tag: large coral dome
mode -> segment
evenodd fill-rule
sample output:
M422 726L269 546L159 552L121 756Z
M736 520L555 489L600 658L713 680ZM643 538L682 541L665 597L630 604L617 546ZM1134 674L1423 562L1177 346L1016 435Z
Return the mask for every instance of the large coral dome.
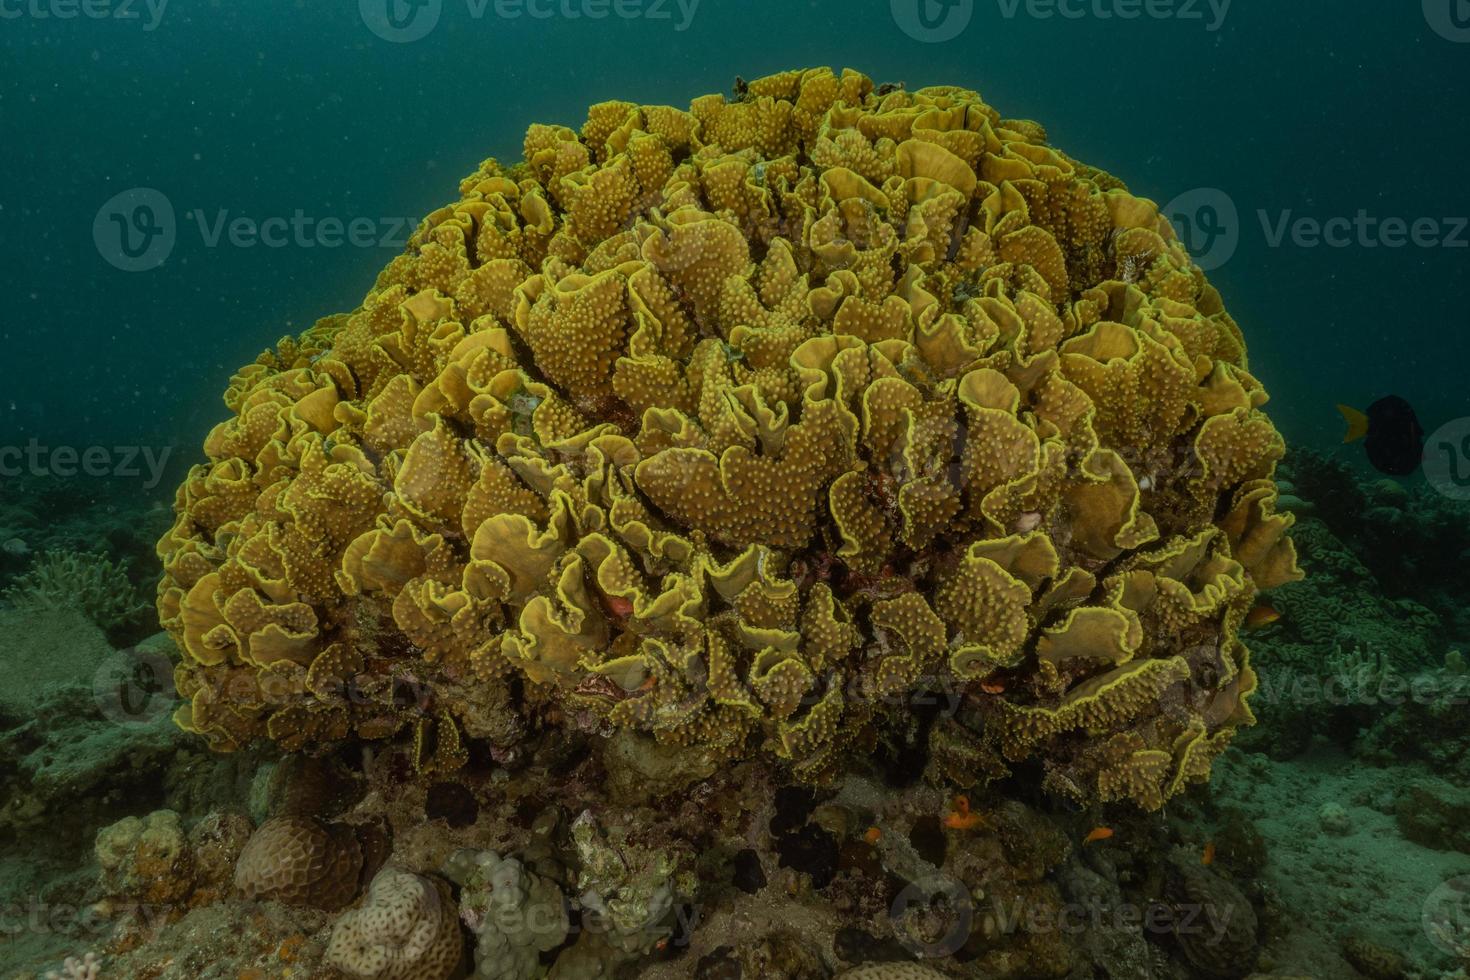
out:
M816 781L886 731L915 721L947 777L970 785L1023 767L1052 790L1080 801L1131 799L1150 809L1200 779L1249 712L1256 680L1237 632L1257 593L1299 574L1271 474L1283 450L1235 323L1154 204L1051 146L1040 124L1005 118L966 88L877 88L863 74L819 69L778 74L678 107L596 104L581 129L534 124L516 166L489 161L461 183L459 200L430 214L354 313L328 317L237 373L224 398L230 411L177 495L177 523L161 542L160 618L181 647L179 724L226 750L266 737L291 750L412 731L421 768L453 769L474 739L505 747L550 725L642 733L707 758L769 757Z

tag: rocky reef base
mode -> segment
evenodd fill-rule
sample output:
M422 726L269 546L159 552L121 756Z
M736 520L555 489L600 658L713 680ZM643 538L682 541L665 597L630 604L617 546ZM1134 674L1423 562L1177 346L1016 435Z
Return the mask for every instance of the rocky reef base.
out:
M0 613L0 644L11 663L49 665L22 671L0 707L0 963L5 977L181 978L630 978L662 980L957 978L1462 977L1470 947L1470 807L1464 747L1470 735L1462 575L1443 553L1470 541L1470 518L1429 491L1372 481L1323 456L1294 452L1281 474L1308 577L1270 597L1281 616L1251 636L1262 683L1252 707L1261 721L1220 758L1214 779L1152 815L1125 804L1076 810L1037 793L1025 772L989 786L956 784L964 761L943 737L944 697L915 704L911 722L822 788L802 787L771 763L721 764L629 734L549 733L508 756L467 744L468 763L454 772L419 772L423 746L388 744L312 756L257 752L214 755L172 725L167 638L136 639L127 601L68 612L16 601ZM12 601L35 559L6 566ZM114 520L146 527L147 509ZM70 566L96 576L96 560Z

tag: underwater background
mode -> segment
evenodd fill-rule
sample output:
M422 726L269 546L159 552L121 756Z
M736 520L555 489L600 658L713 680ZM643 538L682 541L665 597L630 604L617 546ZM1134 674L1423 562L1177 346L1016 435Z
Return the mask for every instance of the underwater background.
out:
M152 607L161 570L153 543L170 528L174 489L198 461L231 375L281 339L358 304L419 224L487 157L516 162L528 124L582 125L588 106L611 99L672 106L792 67L850 67L881 83L972 88L1009 118L1040 120L1050 142L1158 204L1243 329L1251 372L1271 394L1265 409L1289 449L1275 478L1307 579L1274 589L1243 625L1264 683L1252 707L1258 719L1217 762L1211 783L1148 817L1059 809L1057 847L1119 849L1085 869L1049 855L1032 860L1067 895L1090 873L1148 890L1144 852L1184 847L1240 896L1260 925L1232 956L1211 959L1152 938L1127 956L1092 933L1073 942L1065 970L1035 951L937 965L946 976L1462 977L1470 950L1470 675L1460 651L1470 644L1470 397L1470 220L1464 95L1470 82L1470 6L1462 0L1380 3L1157 0L624 0L309 2L201 0L0 0L0 263L11 284L0 326L0 591L0 911L0 976L338 976L319 964L329 921L272 909L237 948L190 961L190 942L237 931L241 909L189 898L207 916L172 934L114 922L98 872L121 875L96 833L129 817L174 813L113 846L136 856L139 836L171 837L198 871L242 840L274 812L296 783L331 783L308 764L243 753L219 757L173 727L162 708L173 649ZM1338 403L1364 411L1388 394L1404 398L1420 424L1381 436L1430 453L1431 470L1386 474L1345 431ZM832 977L835 964L770 950L762 965L692 954L636 976ZM142 718L109 684L151 670ZM805 826L822 799L793 802L787 786L779 819ZM459 798L428 806L437 823L461 831ZM893 945L838 958L847 963L904 959ZM1346 677L1352 695L1323 696L1319 685ZM37 902L64 921L37 927ZM1420 682L1423 697L1381 694ZM61 963L94 950L97 964Z
M1361 403L1392 391L1411 397L1430 428L1462 414L1467 237L1451 220L1470 211L1470 190L1458 176L1470 134L1452 110L1466 71L1465 47L1438 34L1415 2L1349 8L1324 0L1280 4L1230 3L1223 18L1202 0L1174 19L1082 16L1007 16L1001 0L956 4L945 32L970 10L968 23L953 39L929 44L902 31L887 3L701 3L658 7L666 19L475 18L464 2L449 2L423 42L388 44L368 30L354 4L167 3L157 22L139 0L135 20L7 18L3 26L4 265L21 272L14 305L6 314L5 430L19 437L195 447L209 426L221 378L277 336L354 304L406 237L395 222L418 219L485 156L514 159L530 121L578 125L588 104L612 98L676 104L791 65L852 66L881 81L970 85L1011 114L1043 120L1059 143L1162 204L1198 188L1222 190L1239 213L1221 232L1239 244L1212 276L1248 333L1253 368L1274 395L1273 416L1290 441L1329 449L1340 435L1334 402ZM174 207L178 239L161 267L136 275L99 260L92 221L110 196L136 187L160 190ZM211 247L208 233L221 219L289 217L299 210L312 220L368 218L391 243L367 248ZM1437 220L1436 247L1365 245L1272 245L1281 220L1354 218L1361 209L1377 219Z

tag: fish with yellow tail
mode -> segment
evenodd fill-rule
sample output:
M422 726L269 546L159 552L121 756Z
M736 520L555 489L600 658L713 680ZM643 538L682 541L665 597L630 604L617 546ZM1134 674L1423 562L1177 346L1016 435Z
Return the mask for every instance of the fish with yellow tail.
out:
M1343 442L1350 443L1362 440L1368 460L1377 470L1388 475L1402 476L1414 473L1423 461L1425 435L1413 407L1400 396L1389 395L1374 402L1363 412L1342 403L1335 406L1348 425Z

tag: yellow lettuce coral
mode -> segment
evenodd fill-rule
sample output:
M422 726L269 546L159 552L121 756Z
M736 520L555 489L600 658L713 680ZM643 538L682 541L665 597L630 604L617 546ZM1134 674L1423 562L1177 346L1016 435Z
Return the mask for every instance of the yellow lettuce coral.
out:
M460 185L460 200L431 214L354 313L329 318L240 371L229 385L227 418L177 495L177 523L161 542L160 618L181 647L179 723L225 750L267 736L288 747L411 731L420 766L441 772L463 761L466 739L512 737L507 715L638 729L667 742L738 757L767 752L818 779L919 691L949 685L965 695L961 723L989 779L1008 761L1041 760L1049 787L1082 799L1131 798L1151 808L1200 778L1248 712L1255 679L1235 632L1255 593L1298 574L1270 475L1282 451L1233 319L1153 204L1050 146L1039 124L1007 119L965 88L877 89L863 74L816 69L752 81L735 100L706 95L688 110L614 102L593 107L583 130L533 125L516 166L487 161Z

